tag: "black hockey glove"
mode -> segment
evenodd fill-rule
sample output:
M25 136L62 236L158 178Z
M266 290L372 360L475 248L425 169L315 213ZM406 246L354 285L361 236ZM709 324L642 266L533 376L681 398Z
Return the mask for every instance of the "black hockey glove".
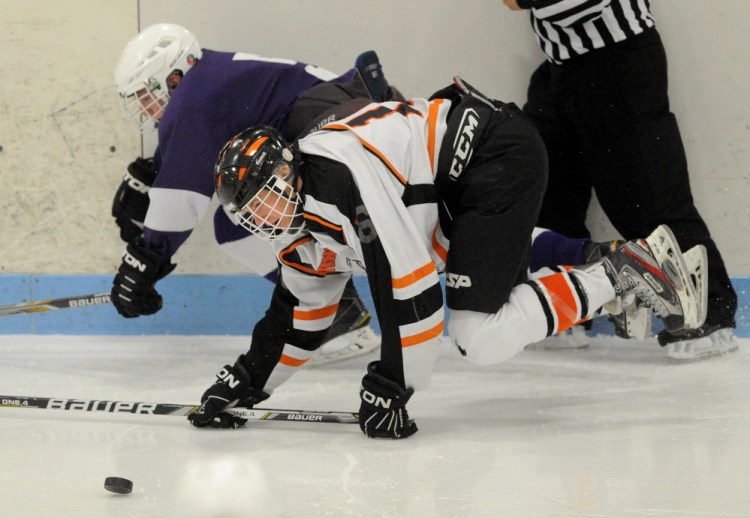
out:
M176 266L163 259L158 253L145 247L141 241L129 244L123 257L123 261L113 281L113 287L111 291L111 300L119 314L126 318L130 318L153 314L162 309L163 301L161 296L154 288L156 282L170 273Z
M148 192L156 176L153 159L145 159L139 157L128 166L122 182L115 195L112 207L112 214L120 230L121 239L129 243L133 241L142 234L145 217L149 204Z
M241 363L244 355L240 355L234 366L226 365L216 374L217 379L215 383L205 391L201 399L202 406L194 413L187 417L192 425L200 428L204 427L221 428L238 428L244 425L248 420L223 412L223 410L237 406L251 408L256 404L268 398L269 394L250 386L250 378L246 370Z
M394 382L380 375L376 372L379 362L375 361L369 364L367 368L368 373L363 378L360 390L361 405L359 412L359 424L362 431L370 438L379 438L402 439L413 435L418 429L414 421L409 419L408 413L405 407L414 391L412 388L404 389Z

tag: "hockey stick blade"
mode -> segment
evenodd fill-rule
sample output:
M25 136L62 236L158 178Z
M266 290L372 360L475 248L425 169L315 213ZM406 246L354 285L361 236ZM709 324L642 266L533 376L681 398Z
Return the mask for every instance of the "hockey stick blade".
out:
M152 403L62 398L53 398L0 395L0 407L11 408L16 408L58 410L74 410L88 412L118 413L144 415L188 416L197 411L200 405L190 405L163 403ZM235 407L226 412L243 419L261 421L285 421L331 423L358 424L358 414L349 412L295 410Z
M0 316L9 316L23 314L43 312L54 310L72 308L78 308L111 303L110 293L97 293L93 294L29 302L10 305L0 306Z

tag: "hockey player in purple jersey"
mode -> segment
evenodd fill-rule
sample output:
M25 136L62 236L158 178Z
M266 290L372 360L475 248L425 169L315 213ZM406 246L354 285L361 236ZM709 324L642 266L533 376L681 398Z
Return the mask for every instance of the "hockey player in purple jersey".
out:
M399 439L413 435L418 429L405 408L415 390L427 388L445 318L444 303L452 310L446 328L456 350L471 363L482 365L504 361L532 343L607 311L618 313L629 298L652 309L673 333L699 327L705 318L705 307L670 229L660 225L648 238L624 243L598 261L571 269L562 268L532 280L526 276L531 256L531 239L545 187L548 163L540 137L516 106L488 99L459 79L428 99L370 104L290 144L272 127L255 125L227 142L216 162L215 177L218 199L243 227L272 243L282 268L268 311L254 328L250 350L219 371L216 382L204 392L200 409L188 418L194 426L239 426L245 422L222 411L235 405L250 406L264 400L317 352L355 264L365 265L382 333L381 360L370 363L360 385L359 427L369 437ZM445 299L438 278L445 273Z
M228 139L249 125L268 124L291 138L290 123L299 131L308 117L320 110L318 95L310 103L298 102L298 115L289 117L293 107L305 91L328 84L332 85L333 95L345 98L368 95L367 86L354 69L340 76L318 67L285 59L266 58L251 54L213 51L201 48L195 36L183 27L171 24L158 24L145 29L127 44L116 67L115 81L124 110L144 131L158 127L158 145L153 160L137 159L131 164L115 197L112 212L128 245L112 288L112 301L119 313L127 318L153 314L162 308L162 299L154 284L175 269L170 260L207 212L214 191L212 170L217 153ZM330 359L366 353L379 345L379 339L368 324L370 316L351 283L347 289L329 338L346 334L330 346ZM255 272L275 282L277 262L268 245L239 226L220 207L214 214L215 236L222 249ZM370 74L381 74L379 84L384 84L375 53L369 52L360 56L358 64ZM387 88L376 93L383 101L394 93Z

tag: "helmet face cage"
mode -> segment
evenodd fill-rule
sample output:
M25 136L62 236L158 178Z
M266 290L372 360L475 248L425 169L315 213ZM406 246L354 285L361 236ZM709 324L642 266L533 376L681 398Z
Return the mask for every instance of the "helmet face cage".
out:
M187 71L195 65L202 55L201 47L194 35L181 26L172 24L158 24L146 28L130 41L123 51L114 72L115 82L120 98L120 104L126 119L131 120L142 130L153 129L157 126L171 94Z
M274 239L298 233L304 226L302 201L296 187L296 161L289 145L275 128L268 126L254 126L240 133L227 142L219 154L214 170L216 194L223 207L231 213L238 224L253 234L267 240Z
M261 187L245 206L233 214L238 224L260 238L266 240L271 240L299 233L304 227L304 221L302 217L303 209L300 197L293 185L286 180L291 174L291 164L282 159L276 162L272 175Z
M165 107L169 99L169 93L163 88L152 86L157 81L152 81L150 85L144 85L144 88L135 93L128 96L120 96L120 107L125 118L135 123L141 131L151 130L157 128Z

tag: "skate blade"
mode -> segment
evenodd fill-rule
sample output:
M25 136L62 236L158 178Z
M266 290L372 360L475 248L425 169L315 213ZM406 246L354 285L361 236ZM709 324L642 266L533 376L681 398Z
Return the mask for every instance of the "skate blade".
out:
M696 329L704 322L706 309L700 303L693 283L678 244L671 230L665 225L661 225L645 239L658 264L666 272L678 276L677 282L673 282L683 313L684 329Z
M333 340L338 341L345 342L342 346L328 353L323 347L316 356L309 361L308 366L320 366L345 361L363 356L375 351L381 346L381 339L370 326L365 326L340 336Z
M705 323L708 301L708 265L707 252L705 246L701 245L697 245L683 253L683 257L689 274L693 282L699 306L705 310L702 313L702 318L697 327L701 327Z

